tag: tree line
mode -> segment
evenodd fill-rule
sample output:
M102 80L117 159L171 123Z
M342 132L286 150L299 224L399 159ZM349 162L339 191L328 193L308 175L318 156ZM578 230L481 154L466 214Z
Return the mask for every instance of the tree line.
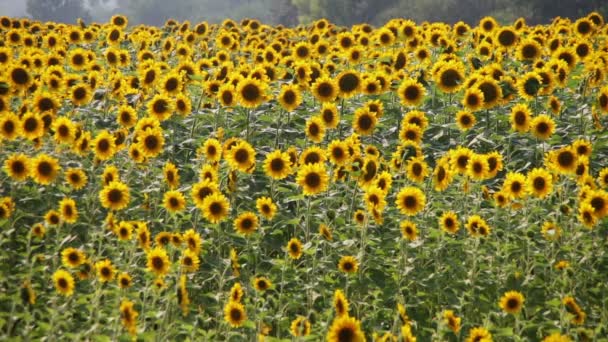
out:
M27 11L30 17L44 21L68 22L73 23L77 18L102 22L108 20L109 16L118 13L126 14L132 24L162 25L169 18L180 20L219 22L226 18L238 20L245 18L254 18L269 24L291 26L308 23L320 18L326 18L335 24L348 26L364 22L379 26L393 18L408 18L417 22L428 21L438 21L452 23L462 21L475 26L482 17L490 15L505 23L511 22L522 16L530 24L546 23L556 16L578 18L595 10L604 16L608 16L608 2L601 0L221 0L132 0L128 1L94 0L27 0Z

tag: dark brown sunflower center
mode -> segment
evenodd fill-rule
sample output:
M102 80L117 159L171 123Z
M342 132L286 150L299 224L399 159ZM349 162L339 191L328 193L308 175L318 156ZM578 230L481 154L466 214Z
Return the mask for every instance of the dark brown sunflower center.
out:
M160 270L165 266L164 261L161 257L157 256L156 256L152 258L152 265L155 270Z
M544 178L540 177L536 177L533 181L533 185L536 190L540 190L539 191L544 189L546 185L546 182Z
M560 166L565 167L571 167L575 161L573 152L565 151L560 153L559 154L557 160Z
M451 69L447 69L442 72L441 77L441 84L449 88L453 88L458 86L462 80L462 78L460 74L457 70Z
M11 78L16 84L20 85L24 85L28 83L30 79L30 77L28 73L25 69L19 68L15 68L11 73Z
M39 123L37 119L33 117L28 117L25 121L23 127L26 132L33 132L37 130L39 126Z
M416 207L417 203L417 201L415 197L413 196L406 196L404 199L403 203L406 208L412 208Z
M177 89L178 85L178 81L176 78L172 77L173 78L169 78L165 84L165 89L169 92L171 92Z
M44 161L40 163L39 162L37 169L39 173L43 176L48 176L53 172L53 168L51 164L48 162Z
M151 150L155 150L159 145L159 141L157 137L152 135L145 137L144 143L147 149Z
M415 86L410 86L406 88L404 92L404 95L407 100L417 100L420 95L420 90Z
M340 90L346 93L352 92L352 91L356 90L359 86L360 81L356 74L348 73L344 75L339 79L338 83Z
M123 196L122 192L118 189L111 189L108 194L108 198L109 202L114 203L118 203L122 201L123 197Z
M279 158L276 158L271 161L271 170L277 172L279 172L283 170L285 166L285 164L283 160Z
M242 88L241 95L246 101L256 101L260 98L261 94L260 88L257 85L253 84L247 84Z
M244 149L238 149L234 155L235 160L240 164L245 163L248 161L249 157L249 153Z
M369 130L372 126L373 121L371 117L368 115L363 115L359 117L358 122L359 127L363 130Z
M223 207L221 203L217 202L213 202L209 207L210 212L214 215L218 215L222 213L223 211Z
M321 183L321 179L320 175L314 172L307 174L305 178L305 184L310 187L313 188L319 187Z

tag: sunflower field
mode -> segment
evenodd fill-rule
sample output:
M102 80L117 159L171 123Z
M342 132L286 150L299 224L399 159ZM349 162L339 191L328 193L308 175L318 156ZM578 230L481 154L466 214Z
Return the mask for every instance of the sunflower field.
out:
M596 12L575 20L556 18L548 25L527 25L524 19L502 24L485 16L476 26L393 19L380 28L365 24L341 28L324 19L299 27L270 26L253 19L216 24L167 21L163 27L129 26L126 16L116 15L106 24L69 24L0 17L0 340L168 341L608 341L608 105L608 26Z

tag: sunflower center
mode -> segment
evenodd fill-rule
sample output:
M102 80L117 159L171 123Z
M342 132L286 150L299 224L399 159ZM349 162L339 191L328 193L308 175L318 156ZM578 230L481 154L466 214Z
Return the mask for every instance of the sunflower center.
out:
M305 184L310 187L313 188L320 186L321 182L321 178L319 174L313 172L306 175L305 180Z
M187 266L191 266L193 265L193 261L191 257L188 256L184 258L183 263L183 264Z
M202 200L205 198L209 195L213 193L211 189L208 187L203 187L198 191L197 195L200 200Z
M599 101L600 107L604 108L608 107L608 95L604 94L603 94L599 97Z
M479 105L480 101L479 102L479 97L475 94L471 94L466 98L468 106L475 106Z
M118 203L122 201L123 195L121 191L117 189L113 189L109 191L108 196L108 200L112 203Z
M457 159L457 163L460 168L465 168L467 166L469 158L468 156L459 156Z
M441 75L441 84L449 88L453 88L457 86L462 81L460 73L456 70L452 69L446 69Z
M297 243L291 243L290 246L290 250L295 253L299 252L299 245L298 247Z
M327 83L320 83L322 84L318 85L317 90L318 93L321 97L326 98L332 96L334 89L331 84Z
M240 164L242 164L248 161L249 155L249 154L247 151L247 150L240 148L242 149L237 150L234 156L235 160Z
M337 335L338 335L338 341L341 342L349 342L354 340L355 336L353 329L349 327L345 327L341 329L340 330Z
M172 196L169 200L169 202L170 206L174 208L178 206L179 204L179 202L177 198L173 197Z
M539 191L544 189L546 185L546 183L545 179L541 177L538 177L533 180L533 185L536 190L540 190Z
M21 68L15 68L11 73L11 77L14 82L19 85L24 85L28 83L30 79L30 77L26 70Z
M233 101L233 96L232 92L228 91L223 91L221 97L222 95L222 101L226 104L231 104Z
M167 110L168 104L165 100L161 99L159 100L157 100L153 105L153 109L155 113L165 113Z
M511 191L515 193L517 193L521 191L522 187L520 183L518 182L513 182L511 185Z
M372 126L373 121L371 117L368 115L363 115L359 118L358 123L359 127L363 130L369 130Z
M110 144L108 140L107 139L103 139L99 141L97 145L99 151L104 152L108 151L110 148Z
M59 278L57 282L59 288L60 288L64 289L68 287L68 283L66 279L64 278Z
M437 179L439 182L443 181L446 177L446 172L444 167L442 166L440 167L439 168L437 174Z
M305 158L304 159L305 164L312 164L319 163L321 160L321 158L319 154L314 152L310 152L312 153L307 154Z
M43 176L49 176L52 172L53 170L52 166L49 162L44 161L40 163L39 162L37 169L39 173Z
M296 101L296 94L292 91L288 91L283 94L283 101L288 104L290 105L295 103Z
M85 88L81 87L79 87L75 89L73 93L74 99L79 100L81 100L85 98L86 96L86 92Z
M332 155L335 159L339 160L343 158L344 156L344 151L342 148L338 147L334 147L332 150Z
M445 226L448 228L450 228L454 226L454 222L452 218L446 218L444 222Z
M474 173L478 174L482 173L483 169L483 167L481 163L476 163L478 162L474 163L473 164L473 169Z
M538 52L537 48L533 45L525 45L522 49L522 56L526 59L532 59L536 57L538 53Z
M405 134L406 139L409 140L416 140L417 138L417 133L415 131L411 130L407 130Z
M486 103L492 103L496 100L498 96L498 92L495 86L491 83L487 82L484 82L479 85L479 88L482 92L484 96L484 99Z
M460 121L462 125L467 126L471 123L471 118L467 115L463 115L462 117L461 115Z
M514 309L518 307L519 305L519 301L515 298L511 298L507 300L506 306L510 309Z
M164 262L162 258L158 256L156 256L152 258L152 265L155 270L162 270L164 266Z
M255 101L259 99L261 95L260 90L258 86L254 84L248 84L243 87L241 94L246 101Z
M237 308L232 308L230 312L230 318L234 321L240 321L242 316L241 311Z
M222 213L223 211L223 207L221 203L217 202L213 202L209 207L210 212L214 215L218 215Z
M178 85L178 81L177 79L172 77L173 78L168 79L166 83L165 82L165 87L166 91L171 92L177 89Z
M417 100L420 94L420 90L415 86L410 86L405 89L404 94L405 98L409 100Z
M347 73L340 78L338 83L341 90L342 91L346 93L352 92L358 88L360 80L359 79L355 74L351 73Z
M146 148L148 148L150 150L154 150L159 146L159 142L156 136L147 136L144 141Z
M571 167L574 162L574 157L573 153L568 151L564 151L559 154L557 159L560 166L565 167Z
M604 210L606 205L606 204L604 199L600 197L594 197L590 202L591 206L595 209L595 212L600 212Z
M308 128L308 132L309 132L311 136L315 137L315 136L319 135L320 131L320 129L318 125L314 123L312 123Z
M100 272L103 277L109 277L111 275L111 271L108 267L105 267L101 268Z
M417 204L417 201L415 197L413 196L406 196L404 199L403 203L406 208L415 208Z
M544 134L548 132L549 130L549 126L548 124L544 122L540 122L536 127L536 131L541 134Z
M418 163L414 163L412 166L412 172L416 177L420 176L423 170L422 166Z
M504 30L506 31L502 31L498 36L498 39L501 45L506 46L510 46L515 42L516 38L516 37L515 33L509 30Z
M284 168L284 162L283 160L279 158L276 158L271 161L271 169L272 171L279 172L283 170Z
M25 131L28 132L32 132L36 131L39 125L38 120L34 119L36 118L30 117L26 119L23 126Z

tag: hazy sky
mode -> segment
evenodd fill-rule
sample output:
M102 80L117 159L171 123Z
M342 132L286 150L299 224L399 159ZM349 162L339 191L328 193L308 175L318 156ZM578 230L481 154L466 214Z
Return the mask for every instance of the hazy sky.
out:
M20 17L26 15L25 11L26 7L26 0L0 0L0 16L5 16Z

